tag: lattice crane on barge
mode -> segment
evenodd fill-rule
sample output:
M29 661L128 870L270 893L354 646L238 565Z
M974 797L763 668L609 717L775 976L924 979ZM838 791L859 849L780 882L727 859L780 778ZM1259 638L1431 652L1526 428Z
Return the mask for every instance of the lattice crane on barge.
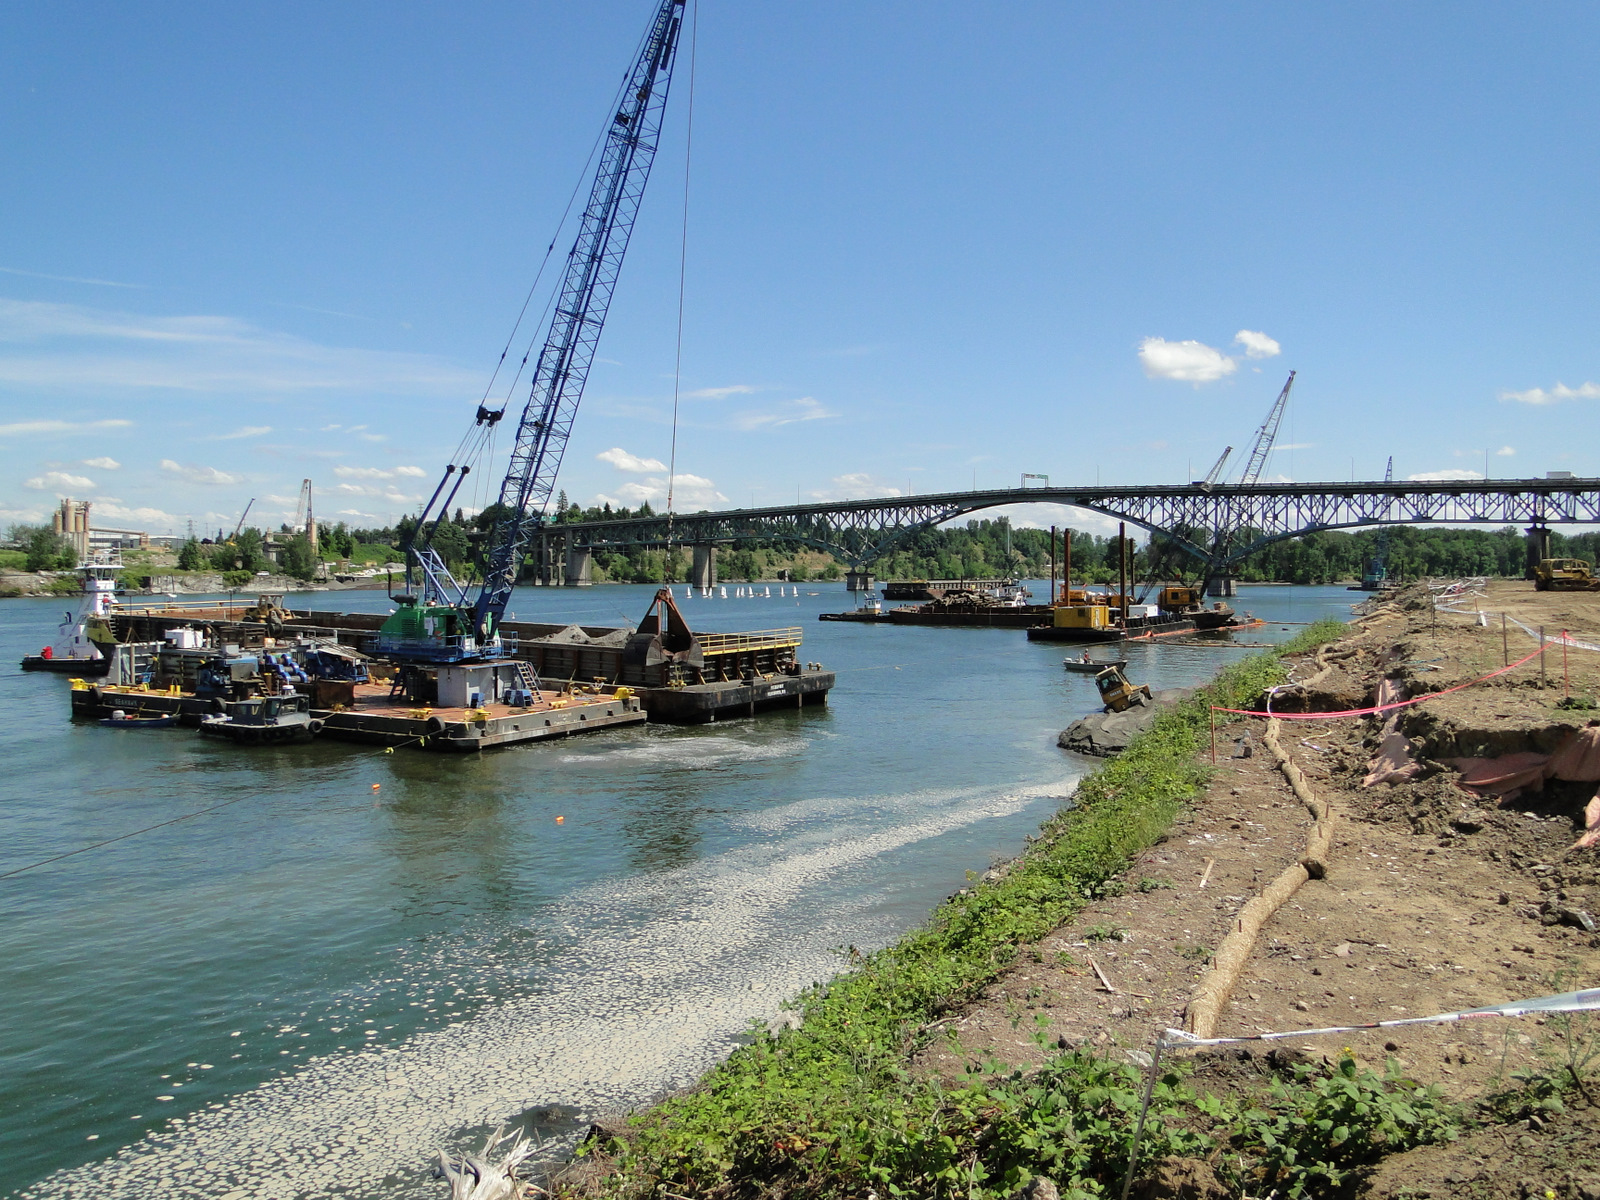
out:
M496 518L487 538L485 578L472 599L432 543L469 471L469 463L451 463L418 519L407 551L407 594L395 596L397 608L379 632L378 649L385 655L412 662L447 663L500 656L512 649L499 629L529 547L545 517L657 148L683 20L685 0L661 0L620 96L554 304L499 493ZM507 409L479 403L473 430L462 445L482 449ZM413 575L420 575L421 594L411 592Z

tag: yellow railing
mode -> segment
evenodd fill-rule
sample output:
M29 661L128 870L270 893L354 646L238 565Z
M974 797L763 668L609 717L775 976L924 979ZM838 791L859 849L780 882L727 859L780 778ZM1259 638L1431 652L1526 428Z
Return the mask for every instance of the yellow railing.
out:
M731 633L696 633L695 637L700 643L703 653L708 656L772 649L792 648L801 645L804 631L799 627L790 627L782 629Z

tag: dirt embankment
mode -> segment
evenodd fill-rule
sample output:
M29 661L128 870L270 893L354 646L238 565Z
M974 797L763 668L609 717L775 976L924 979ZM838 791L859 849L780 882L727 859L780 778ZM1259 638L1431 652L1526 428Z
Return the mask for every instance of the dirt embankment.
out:
M1280 722L1279 742L1333 815L1332 845L1312 877L1266 922L1217 1019L1219 1036L1325 1027L1458 1010L1600 984L1600 849L1577 847L1596 782L1555 777L1521 787L1462 788L1460 759L1550 755L1600 716L1581 705L1600 695L1600 653L1553 648L1509 674L1403 709L1389 731L1373 718ZM1216 771L1207 793L1127 872L1121 889L1039 943L953 1023L959 1047L935 1043L918 1060L922 1070L955 1079L965 1065L990 1054L1013 1063L1039 1062L1045 1052L1034 1032L1041 1023L1056 1046L1147 1048L1166 1027L1187 1028L1193 998L1246 904L1304 854L1313 818L1262 743L1265 721L1248 718L1219 727ZM1279 710L1333 711L1371 704L1383 680L1410 697L1463 685L1537 650L1536 641L1498 613L1600 645L1600 595L1534 593L1531 584L1502 582L1456 605L1493 614L1436 612L1422 588L1376 608L1316 665L1306 660L1292 676L1315 684L1278 694ZM1455 1142L1391 1157L1361 1188L1370 1197L1600 1196L1600 1110L1578 1102L1562 1113L1487 1122ZM1565 1045L1549 1025L1532 1017L1418 1026L1275 1043L1288 1057L1334 1058L1344 1044L1378 1071L1393 1056L1408 1075L1466 1104L1513 1085L1515 1071L1557 1072ZM1201 1055L1196 1086L1250 1086L1266 1058L1261 1048ZM1391 751L1390 781L1364 785L1381 750Z

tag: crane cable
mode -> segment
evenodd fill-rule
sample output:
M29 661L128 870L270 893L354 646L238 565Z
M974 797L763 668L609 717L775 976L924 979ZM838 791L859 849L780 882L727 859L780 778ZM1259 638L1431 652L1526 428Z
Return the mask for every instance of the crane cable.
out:
M560 240L578 194L588 177L589 170L612 124L609 115L597 133L583 167L579 172L560 219L547 247L533 281L482 397L481 403L487 400L547 267L555 246ZM626 71L614 94L608 113L616 113L629 80ZM532 345L531 341L523 357L521 367L525 367ZM514 389L517 381L514 377L509 389ZM549 307L547 303L544 315L548 315ZM507 401L511 397L508 389Z
M669 561L672 553L676 448L678 425L685 300L686 259L689 212L690 178L697 51L698 4L695 0L690 17L690 69L685 150L684 191L680 245L680 266L672 422L667 495L667 554Z
M480 400L480 409L486 404L542 280L555 247L562 239L577 197L589 175L590 169L609 131L612 121L608 118L599 128L583 166L576 178L556 227L552 234L523 304ZM449 461L461 466L493 465L495 422L484 423L475 419L456 446ZM509 406L539 334L557 298L556 292L552 291L501 403L501 413ZM614 93L608 112L613 114L620 105L630 78L625 72ZM488 471L481 471L474 492L474 502L482 498L487 504L488 496L483 490Z

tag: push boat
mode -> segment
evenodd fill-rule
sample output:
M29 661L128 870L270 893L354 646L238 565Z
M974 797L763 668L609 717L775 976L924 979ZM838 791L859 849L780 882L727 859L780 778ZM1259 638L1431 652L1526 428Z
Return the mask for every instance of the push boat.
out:
M81 677L106 675L117 639L110 625L109 614L114 603L117 577L122 567L119 550L96 552L95 558L82 564L79 569L82 578L83 598L76 615L69 611L63 614L55 640L36 655L25 656L20 663L23 670L59 672Z
M240 744L253 745L296 742L310 739L319 732L324 722L311 718L310 697L302 693L287 692L276 695L262 695L235 701L216 701L223 711L202 717L199 728L202 734L229 739Z

